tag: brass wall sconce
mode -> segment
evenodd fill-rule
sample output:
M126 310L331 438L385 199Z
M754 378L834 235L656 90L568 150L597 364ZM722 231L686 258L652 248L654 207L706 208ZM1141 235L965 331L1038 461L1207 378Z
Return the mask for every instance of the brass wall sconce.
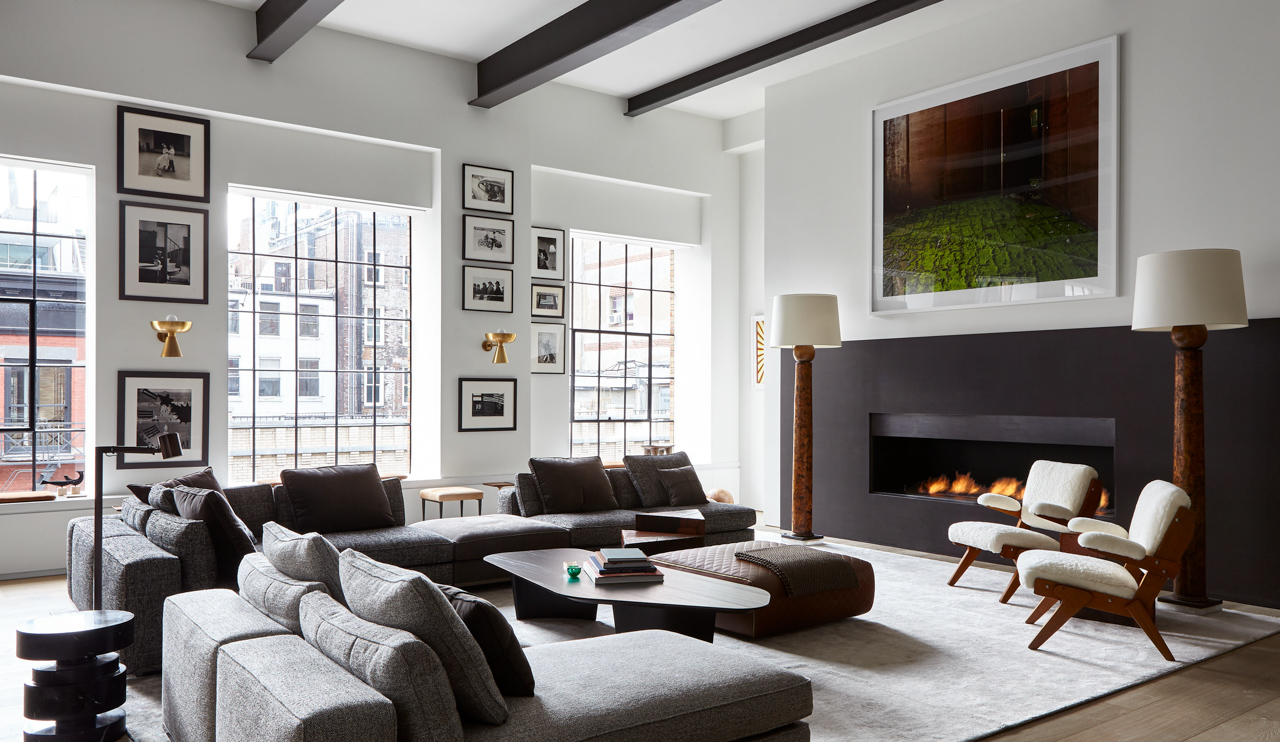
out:
M515 333L507 333L501 331L494 333L486 333L485 337L486 339L482 344L482 349L486 351L495 351L493 356L492 363L497 364L504 364L508 363L508 358L505 350L504 345L515 341L517 336Z
M175 315L168 315L164 321L151 321L150 325L157 333L157 338L163 342L161 357L167 358L172 357L183 357L176 337L176 333L184 333L190 330L193 322L187 321L179 321Z

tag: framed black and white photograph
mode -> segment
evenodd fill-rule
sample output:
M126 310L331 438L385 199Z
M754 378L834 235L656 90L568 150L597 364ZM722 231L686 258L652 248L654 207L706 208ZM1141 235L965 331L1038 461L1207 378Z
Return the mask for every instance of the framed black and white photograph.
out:
M517 404L516 393L517 379L459 378L459 432L494 431L513 431L517 429L516 414Z
M532 316L564 318L564 308L565 286L532 284L531 289L531 312Z
M509 214L513 214L513 191L514 175L513 171L473 165L463 164L463 208Z
M130 300L208 304L208 210L134 202L120 202L120 247L119 300Z
M552 323L536 323L531 323L531 371L536 374L565 374L565 325Z
M463 296L462 309L469 311L504 312L513 313L512 292L512 283L513 271L508 269L496 269L477 266L463 265Z
M467 260L510 264L514 263L514 224L513 220L468 215L464 215L463 236L463 259Z
M565 265L567 254L564 230L535 227L531 231L530 247L531 251L531 278L540 279L565 280Z
M157 446L160 435L172 432L179 435L182 451L178 458L162 459L159 455L121 454L116 464L117 469L168 468L176 466L207 466L209 458L209 396L210 374L197 372L118 371L118 387L117 440L124 446Z
M157 197L209 203L210 199L210 120L188 116L117 106L117 192L125 194Z

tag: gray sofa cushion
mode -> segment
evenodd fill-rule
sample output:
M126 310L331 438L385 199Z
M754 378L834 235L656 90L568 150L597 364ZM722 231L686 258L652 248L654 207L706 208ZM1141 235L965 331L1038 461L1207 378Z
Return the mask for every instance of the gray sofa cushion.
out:
M545 513L542 501L539 494L535 478L529 473L518 473L516 479L516 495L520 513L523 517L531 517Z
M396 710L398 742L460 742L462 737L461 723L447 676L439 659L432 649L408 632L382 626L360 619L327 595L313 592L303 598L300 613L303 637L327 657L391 700Z
M742 505L721 503L714 501L709 501L704 504L695 507L681 506L670 506L654 508L645 508L640 512L647 512L658 513L679 510L697 510L703 514L707 533L723 533L751 528L756 524L757 516L755 509Z
M455 562L479 559L491 554L504 552L567 547L571 545L569 532L563 528L534 519L502 514L488 514L461 518L434 519L413 524L409 527L435 533L454 543L453 558Z
M308 582L322 582L330 593L338 602L346 604L342 593L338 568L339 552L333 544L317 533L298 534L272 521L263 525L262 553L275 569L293 579Z
M325 656L299 636L273 636L234 642L218 649L216 695L217 741L222 742L349 742L356 740L393 740L396 735L395 709L390 701Z
M327 590L322 582L295 580L275 569L263 554L253 554L245 557L241 562L238 577L241 598L264 614L296 634L301 632L299 617L299 608L301 600L308 592Z
M355 551L347 550L340 556L340 570L344 591L351 611L365 620L410 632L430 646L439 657L448 676L459 710L464 716L490 724L501 724L507 720L507 706L486 663L482 650L441 591L423 575L373 560Z
M621 530L635 528L635 512L626 510L614 510L585 513L572 513L537 515L533 519L570 529L571 546L583 548L621 545Z
M538 694L533 697L508 699L512 720L499 728L464 723L467 742L507 742L546 739L546 730L560 730L555 739L600 742L646 742L652 740L679 740L683 742L725 742L767 732L804 718L812 712L812 689L808 678L748 655L666 631L641 631L530 647L525 651L538 679Z
M164 724L172 739L184 742L214 742L216 722L215 711L217 650L225 644L266 636L288 635L287 629L262 614L230 590L216 589L182 593L165 599L163 610L163 673L161 679L161 706Z
M156 509L143 501L135 498L124 498L121 502L121 519L131 528L140 534L146 534L146 523L150 516Z
M274 519L274 505L271 486L266 483L240 486L226 487L223 491L233 510L250 530L257 541L261 541L263 524Z
M628 472L625 468L610 468L605 471L610 480L618 508L625 509L638 509L644 506L639 494L634 485Z
M667 491L657 472L661 469L671 469L692 465L687 455L684 451L667 455L645 456L625 456L623 461L645 508L666 506L671 504Z
M174 498L172 486L164 483L160 483L152 485L148 494L147 503L152 507L168 514L177 516L178 512Z
M405 526L398 527L331 533L324 535L340 552L351 548L378 561L405 567L416 567L429 564L447 563L453 560L453 544L448 539L432 532Z
M219 585L214 549L208 527L201 521L189 520L158 510L147 519L146 536L149 541L180 559L183 591L208 589L216 586L229 587L234 585L234 581L224 585Z

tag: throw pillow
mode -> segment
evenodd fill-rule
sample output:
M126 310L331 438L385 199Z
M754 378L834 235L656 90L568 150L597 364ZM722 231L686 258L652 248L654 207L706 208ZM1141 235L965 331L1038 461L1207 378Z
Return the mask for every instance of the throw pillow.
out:
M265 615L296 634L301 633L300 616L300 604L303 597L309 593L328 589L321 582L296 580L275 569L263 554L249 554L241 560L236 583L241 598Z
M152 485L146 500L149 506L166 513L177 516L179 515L174 499L172 486L162 483Z
M255 553L253 534L234 512L223 493L215 490L201 489L179 485L172 488L173 500L179 516L186 519L203 521L207 526L214 549L219 582L227 583L235 580L241 559L245 555Z
M533 458L529 460L529 466L535 480L546 513L566 513L617 509L610 482L599 457L578 458Z
M211 467L206 467L205 469L158 483L169 488L180 485L203 489L208 489L222 492L223 490ZM150 492L155 485L144 485L130 484L126 487L139 499L150 504L149 500Z
M693 466L686 466L672 469L658 469L658 474L668 493L670 506L694 506L707 504L707 499Z
M461 742L463 735L461 723L448 679L440 660L432 649L408 632L378 625L357 617L328 595L317 592L306 595L300 603L301 635L316 649L391 701L396 713L398 742Z
M670 504L668 493L657 473L658 469L669 469L690 466L691 462L685 452L678 452L668 455L646 456L625 456L623 461L643 504L646 508L666 506Z
M532 670L509 621L492 603L458 588L441 585L440 588L481 648L498 688L504 695L517 696L534 696L535 681Z
M364 530L393 527L397 525L375 464L282 470L280 474L282 484L292 505L295 524L298 531L325 533Z
M642 500L631 479L629 474L625 468L610 468L605 471L610 480L618 508L630 510L637 509L644 507Z
M334 599L345 605L345 600L341 588L338 566L339 554L335 546L318 533L299 534L274 522L268 522L263 525L262 553L277 570L294 579L306 581L317 581L323 583Z
M461 714L477 721L499 725L508 719L508 710L480 647L440 589L421 573L381 563L349 548L340 555L340 573L344 593L350 610L361 618L381 625L408 631L423 641L436 652L444 667Z

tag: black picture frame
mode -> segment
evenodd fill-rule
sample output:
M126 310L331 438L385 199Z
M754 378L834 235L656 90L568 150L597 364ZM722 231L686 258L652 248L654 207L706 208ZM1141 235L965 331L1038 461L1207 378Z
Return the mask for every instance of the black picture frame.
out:
M569 252L565 230L541 227L531 227L529 250L530 258L530 277L534 279L564 281L566 276L566 265L569 260ZM549 259L540 256L544 240L550 240L555 248L548 258L555 263L553 268L545 268L540 261Z
M531 283L531 316L563 319L565 315L566 287L562 285ZM539 306L539 289L547 290L557 295L557 311L550 311Z
M464 209L509 214L514 214L514 171L471 164L464 164L462 179L462 200Z
M483 266L463 265L462 270L462 310L467 311L492 312L499 313L514 313L513 293L514 289L514 271L510 269L491 268ZM482 277L484 273L497 274L505 274L505 299L491 308L486 304L493 299L477 299L472 290L475 281L478 277Z
M162 383L169 382L172 387L190 393L190 419L186 422L188 438L183 441L183 455L173 459L162 459L157 455L150 456L131 454L120 454L116 463L116 469L151 469L209 465L210 372L177 372L120 370L118 374L117 391L117 444L122 445L139 445L139 408L136 396L131 410L128 400L130 390L138 391L155 389L154 385L144 387L141 383L135 385L132 381L156 380ZM147 437L147 441L167 431L157 424L156 435ZM197 383L172 384L180 380ZM162 401L158 400L147 404L160 405ZM170 427L169 431L183 433ZM173 421L180 426L182 421ZM200 406L196 408L196 399Z
M566 373L567 366L565 353L568 330L567 326L562 323L531 322L529 343L531 350L531 374L562 375ZM552 331L558 335L557 340L558 344L556 361L552 363L545 363L541 361L539 328L556 328Z
M208 304L209 258L209 210L167 204L121 201L119 219L119 300L199 304ZM141 249L140 240L131 240L129 235L139 236L133 225L141 220L131 214L131 210L147 210L157 217L168 211L175 214L195 214L199 216L199 225L193 220L180 220L192 228L190 237L198 233L200 240L198 245L187 244L188 296L181 291L161 291L159 287L173 286L162 281L143 282L139 274L137 281L130 281L129 272L133 270L142 272ZM157 272L161 278L166 278L169 271L166 251L165 263L157 266ZM149 290L154 284L156 293L146 294L138 292ZM194 273L198 265L200 277L197 281ZM198 257L192 253L198 247L200 253Z
M517 416L518 404L518 384L515 378L465 378L459 378L458 413L458 432L503 432L516 431L518 426ZM509 405L510 415L510 425L482 427L467 427L467 421L480 417L487 417L492 415L475 415L472 408L477 402L470 398L477 394L486 394L483 390L488 387L494 390L488 394L507 394L507 384L511 397ZM504 397L501 418L507 420L506 412L508 405ZM468 391L468 384L474 384L479 391Z
M211 182L210 155L210 120L166 112L117 105L117 193L205 203L210 203ZM187 157L188 181L203 185L198 192L194 188L174 186L156 189L164 183L181 183L181 180L166 180L161 176L145 176L139 171L142 161L139 138L135 132L142 127L134 124L151 123L144 119L178 122L169 133L176 137L185 136L192 140ZM135 123L130 117L139 117ZM196 152L196 143L202 151ZM172 166L177 172L176 161ZM126 147L127 141L132 149Z
M463 223L462 258L468 261L504 264L513 264L515 259L515 224L514 220L477 215L463 214ZM478 257L486 253L478 252L485 247L478 244L473 238L475 228L495 228L499 223L505 226L507 237L505 247L497 253L497 258L487 257Z

